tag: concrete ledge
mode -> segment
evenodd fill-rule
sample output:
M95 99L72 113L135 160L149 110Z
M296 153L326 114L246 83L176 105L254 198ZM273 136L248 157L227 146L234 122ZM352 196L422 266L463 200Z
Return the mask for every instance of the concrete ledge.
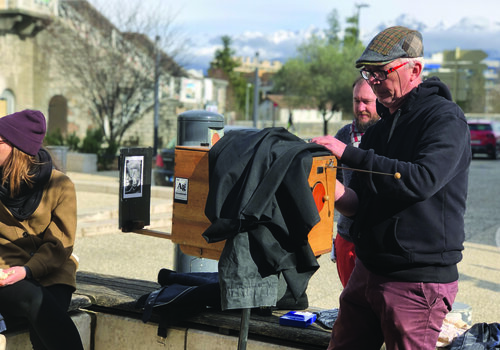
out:
M144 323L140 320L133 318L98 312L95 315L96 320L94 344L94 350L129 350L146 349L151 350L158 349L162 349L215 350L236 349L238 346L238 336L222 334L216 332L180 327L173 327L169 328L167 338L164 339L157 336L157 329L158 325L154 323ZM309 347L302 345L294 346L290 344L284 345L271 343L253 339L249 339L246 346L250 349L259 350L265 350L306 349Z
M185 344L185 338L186 330L182 328L173 327L169 329L168 336L165 340L165 344L161 343L157 335L158 324L149 323L146 324L137 319L98 312L94 314L96 318L95 335L95 350L129 350L146 349L150 350L159 349L186 349Z
M137 300L143 295L158 289L160 285L154 282L80 271L77 274L77 294L87 297L93 304L85 310L94 315L96 321L94 337L95 349L156 349L158 338L157 336L159 317L155 313L148 324L142 322L142 311L136 307ZM168 328L168 335L162 347L174 349L221 349L235 348L238 342L241 323L241 310L220 311L207 309L201 313L184 317L175 324ZM305 328L286 327L279 325L279 317L288 310L275 310L272 315L264 316L252 313L249 321L248 346L253 349L326 349L331 333L315 324Z
M193 329L188 329L187 332L186 345L185 349L194 350L217 349L223 350L224 349L237 349L239 338L236 336L227 335ZM303 345L294 346L289 344L285 345L271 343L252 339L248 339L246 348L254 350L270 350L301 349L303 350L308 348Z
M92 325L91 316L87 312L81 311L76 311L71 313L71 317L77 328L80 334L82 341L85 350L91 350L92 329ZM21 330L23 331L10 332L8 331L4 333L7 343L6 350L21 350L32 349L31 343L29 339L29 334L27 330Z
M90 153L86 153L68 152L66 155L66 171L69 171L85 173L97 173L97 160L98 162L97 154Z

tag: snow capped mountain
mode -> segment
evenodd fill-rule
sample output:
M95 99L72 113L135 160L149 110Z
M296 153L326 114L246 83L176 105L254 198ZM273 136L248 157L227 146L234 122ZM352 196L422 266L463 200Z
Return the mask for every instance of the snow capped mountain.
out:
M421 32L423 32L427 29L427 25L408 14L402 14L392 21L380 23L377 27L373 30L375 34L384 29L391 26L405 26L409 28L415 29Z
M424 39L424 49L426 56L445 50L452 50L458 47L465 50L484 50L490 58L500 59L500 20L495 22L487 19L478 17L470 18L463 18L454 23L439 22L436 26L430 27L410 14L403 14L391 21L382 22L370 31L361 30L361 39L365 45L380 31L389 26L400 25L419 30L422 34ZM312 26L303 30L297 31L280 30L271 33L253 32L248 31L232 37L232 46L238 56L246 56L253 57L258 50L260 59L285 61L289 58L296 56L296 48L314 35L323 36L323 28ZM196 48L194 58L198 61L191 63L199 69L207 70L216 48L221 46L220 37L210 39L208 45Z
M428 54L439 51L454 49L459 46L461 49L478 50L482 50L486 52L490 58L500 58L500 22L493 23L485 18L476 17L478 18L464 18L456 23L446 27L438 27L428 28L422 32L424 39L424 45L425 49Z
M309 28L298 31L291 31L281 30L268 34L257 32L246 32L233 38L233 44L237 52L237 56L254 56L256 51L259 51L259 57L270 60L277 60L284 61L288 58L296 55L296 48L314 35L323 35L323 31L311 25Z
M464 18L454 25L447 29L449 30L447 31L467 32L479 33L495 31L495 24L490 21L486 18L477 17L475 18ZM500 30L499 21L496 24L496 31Z
M402 14L393 21L382 23L369 33L362 33L362 40L366 45L376 33L389 26L400 25L419 30L422 33L424 41L424 49L426 56L439 51L448 50L452 50L458 47L465 50L484 50L490 58L500 58L500 21L494 22L487 19L479 17L469 18L463 18L453 24L446 23L442 21L432 27L430 27L407 14Z

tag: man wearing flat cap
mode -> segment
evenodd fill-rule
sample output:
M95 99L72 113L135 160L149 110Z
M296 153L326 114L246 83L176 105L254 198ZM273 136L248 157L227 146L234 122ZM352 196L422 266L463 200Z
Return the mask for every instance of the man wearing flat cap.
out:
M355 244L357 258L354 270L340 297L339 315L334 325L329 349L379 349L385 341L387 349L435 349L444 318L451 309L458 290L458 263L462 258L469 165L471 161L470 136L464 113L453 101L449 89L435 76L422 82L423 58L422 35L417 31L405 27L397 26L385 29L374 37L356 63L362 76L372 88L377 98L377 111L381 119L366 131L358 148L347 145L330 136L319 137L312 140L325 146L346 166L362 170L354 173L348 188L336 182L336 209L354 220L349 233Z

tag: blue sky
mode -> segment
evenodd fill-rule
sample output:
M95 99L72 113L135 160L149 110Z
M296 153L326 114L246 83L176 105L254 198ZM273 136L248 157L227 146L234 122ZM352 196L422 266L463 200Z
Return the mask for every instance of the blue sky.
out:
M302 0L298 1L282 0L256 0L250 1L232 0L190 0L172 3L171 8L177 11L176 23L186 32L193 42L192 49L194 54L191 65L203 65L209 58L220 44L220 36L229 35L233 38L237 55L252 56L258 50L261 57L270 59L281 58L293 54L293 48L303 40L314 30L327 29L327 15L335 8L344 29L346 18L356 13L356 4L368 5L360 9L361 36L365 44L380 28L396 24L419 26L424 36L424 45L429 53L441 49L452 49L459 45L464 49L473 49L498 50L500 46L500 0L478 0L465 2L430 0L408 1L373 0L356 1L342 0Z
M499 12L500 4L499 0L478 0L466 2L430 0L408 1L370 0L359 1L339 0L335 1L327 0L302 0L298 1L282 0L255 0L251 1L233 0L191 0L172 3L172 8L179 12L178 20L183 23L192 34L203 33L215 34L230 33L236 34L245 31L257 31L270 32L280 30L297 30L304 29L312 25L326 27L326 15L336 8L342 20L356 12L356 4L367 4L360 12L360 21L362 29L369 31L382 22L391 20L405 13L409 14L430 26L434 26L442 22L452 24L464 17L480 17L493 21L500 22Z
M183 65L201 68L206 68L215 51L221 45L220 36L231 35L237 56L254 56L257 50L261 58L284 60L295 53L295 48L313 32L327 28L327 16L335 8L343 29L345 26L345 19L355 14L357 4L368 5L360 10L361 39L367 44L371 37L382 28L392 25L401 24L421 30L424 36L424 46L426 53L455 48L459 46L463 49L483 49L488 52L497 51L494 55L500 58L500 0L451 1L429 0L406 1L378 0L224 0L129 0L129 3L139 2L143 4L154 1L162 1L175 16L175 26L190 40L189 55ZM90 0L96 2L106 0Z

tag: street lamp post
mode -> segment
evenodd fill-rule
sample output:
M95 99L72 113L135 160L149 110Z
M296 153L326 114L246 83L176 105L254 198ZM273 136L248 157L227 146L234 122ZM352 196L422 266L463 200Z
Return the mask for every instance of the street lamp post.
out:
M258 112L259 92L258 93L259 87L259 75L258 71L259 61L259 54L260 53L256 52L256 59L255 57L256 64L254 80L254 91L253 112L253 127L257 127Z
M355 4L355 6L357 9L356 22L357 20L356 26L357 24L357 34L355 39L357 44L358 41L359 43L360 29L360 11L362 8L366 8L370 6L367 4Z
M159 115L159 66L160 56L159 43L160 37L156 35L155 46L155 55L156 53L155 62L154 87L154 125L153 156L157 156L158 144L158 137Z
M247 83L246 92L245 109L245 120L248 120L249 114L249 89L250 89L252 85L251 83Z

